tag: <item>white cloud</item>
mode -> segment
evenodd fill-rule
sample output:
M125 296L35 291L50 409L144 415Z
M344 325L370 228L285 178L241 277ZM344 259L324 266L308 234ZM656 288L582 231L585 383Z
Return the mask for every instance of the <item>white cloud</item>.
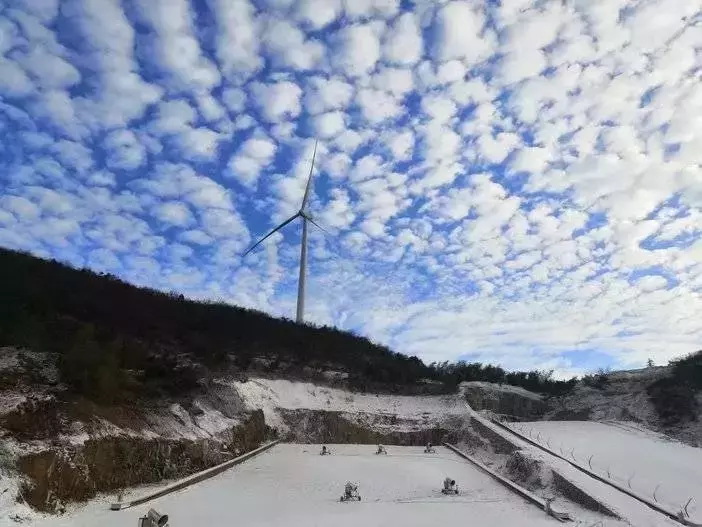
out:
M335 137L345 129L345 113L336 111L314 116L314 125L316 136L322 139L327 139Z
M346 178L348 174L348 170L352 163L351 157L343 153L337 153L332 155L323 155L320 161L321 170L334 179L340 180Z
M244 80L249 78L262 67L263 62L259 54L259 43L258 27L254 17L255 13L254 7L249 0L208 0L208 4L213 13L218 29L216 39L216 54L222 72L225 76L235 80Z
M375 30L370 24L345 27L338 32L336 47L333 57L333 61L341 72L351 77L358 77L367 74L373 70L380 57L380 43Z
M250 188L254 188L261 170L270 164L276 152L276 144L271 140L264 136L254 136L242 144L235 155L230 159L228 167L232 176L238 180L244 185Z
M387 93L378 90L364 89L358 92L356 100L361 110L362 115L370 124L375 125L379 124L384 121L398 117L402 112L402 108L398 99Z
M158 206L154 211L154 215L161 221L169 225L183 227L192 223L194 219L190 210L183 202L168 202Z
M391 68L383 68L373 76L373 85L376 89L386 91L396 96L402 96L412 91L414 87L414 83L411 71L407 70Z
M205 121L210 122L215 122L225 118L226 116L226 112L220 103L212 96L208 94L199 94L196 98L197 105L200 113Z
M508 53L500 62L500 73L505 83L509 84L516 83L539 74L546 68L547 62L544 54L540 49L526 48L522 48Z
M478 140L481 155L489 162L498 164L504 161L515 146L520 143L519 137L512 133L503 133L496 134L494 138L490 135L481 135Z
M115 270L121 267L121 263L119 259L113 251L103 248L99 248L90 252L87 258L88 264L97 271L110 272Z
M323 225L332 228L342 229L350 226L353 222L356 216L353 210L348 194L344 190L336 189L332 189L332 198L329 202L327 207L319 215L319 219Z
M184 156L189 159L212 159L216 155L219 143L223 138L220 134L208 128L203 127L197 128L189 129L181 134L178 139L178 143L183 152Z
M302 0L297 7L297 18L313 29L318 30L327 26L338 18L342 10L341 0Z
M544 171L551 157L545 148L537 147L523 147L518 149L514 159L510 165L510 167L514 172L521 171L539 174Z
M385 35L385 39L383 43L383 56L389 63L405 66L410 66L416 64L420 59L422 55L423 47L422 37L414 13L404 13L396 19Z
M326 79L321 77L313 77L309 82L308 86L305 91L305 106L308 112L312 114L322 113L329 110L344 109L350 102L354 93L353 87L341 79L335 78Z
M31 109L35 116L41 118L46 119L59 130L64 133L73 138L78 138L86 135L87 131L76 115L76 109L72 101L67 92L60 90L53 90L44 92L34 100Z
M80 82L81 78L80 74L74 66L62 58L49 52L44 45L37 45L30 50L21 60L22 67L31 75L42 88L57 89L63 89L68 88Z
M143 165L146 158L146 151L143 145L139 141L135 134L130 130L121 129L114 131L107 135L104 141L104 146L107 152L107 166L113 169L133 170Z
M77 142L66 140L59 140L52 145L52 150L56 153L62 164L69 166L81 174L92 168L93 164L92 152L88 148Z
M185 242L203 246L209 245L213 242L213 238L209 236L202 231L198 230L189 230L184 232L180 234L179 238Z
M196 112L188 102L182 99L177 99L163 102L159 104L156 119L151 122L150 127L152 131L158 134L175 134L188 130L190 124L194 122L196 118Z
M492 52L493 40L490 33L483 33L483 28L485 24L485 17L483 12L470 3L462 0L454 0L441 7L437 14L436 29L435 55L438 60L443 61L454 59L465 60L469 65L486 59Z
M155 31L152 41L152 47L160 63L165 70L173 75L178 90L208 90L219 84L220 80L219 72L215 66L202 55L199 44L193 34L192 16L190 12L189 4L184 0L141 0L138 4L139 10Z
M246 103L246 93L244 90L236 88L226 88L222 94L222 100L229 110L236 114L240 113L244 110Z
M141 117L148 106L158 100L163 90L146 82L137 73L138 67L134 59L134 31L117 0L88 0L81 2L71 0L62 6L62 12L67 18L76 22L86 42L87 56L90 66L97 75L95 79L101 89L96 91L94 98L79 98L83 120L91 122L93 126L123 126L135 119Z
M351 179L354 181L362 181L376 177L382 174L384 167L383 159L379 155L369 154L359 159L355 162L353 170L351 174Z
M201 214L201 224L204 231L211 236L217 238L227 238L231 239L239 244L242 249L249 240L249 236L248 231L240 217L235 213L219 209L208 209Z
M400 161L409 159L413 151L415 140L413 132L409 129L404 131L388 136L386 143L392 154L394 159Z
M436 79L440 84L453 83L462 80L466 74L466 67L460 60L450 60L439 65L437 69Z
M298 85L290 81L283 81L271 84L254 83L251 87L251 92L253 95L257 106L262 115L268 122L275 123L283 120L297 117L300 113L300 99L302 92Z
M648 275L643 277L636 281L637 287L643 291L648 292L664 289L668 287L668 280L661 276L657 275Z
M369 18L375 16L389 18L397 14L400 6L399 0L343 0L346 15L351 18Z
M3 209L14 214L16 218L22 221L38 219L42 211L36 205L27 199L20 196L6 195L1 198Z
M296 71L312 69L324 58L325 46L319 41L305 39L305 34L291 22L284 20L272 20L264 32L263 40L276 66L282 68L287 67Z

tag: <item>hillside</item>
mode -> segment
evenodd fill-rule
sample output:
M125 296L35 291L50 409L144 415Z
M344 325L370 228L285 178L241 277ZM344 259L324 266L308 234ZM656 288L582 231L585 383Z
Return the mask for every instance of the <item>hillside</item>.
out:
M362 388L376 383L410 385L432 374L419 359L395 353L366 339L328 327L300 326L289 320L274 318L259 312L219 303L189 301L180 296L131 286L110 275L99 275L87 270L76 270L54 261L46 261L26 254L0 249L0 276L12 278L0 281L0 345L23 347L39 352L51 352L60 354L59 368L63 380L75 391L92 398L110 401L135 394L145 396L164 389L179 392L193 388L201 367L231 371L245 371L252 367L289 375L301 375L320 369L342 370L348 374L348 382Z
M497 366L458 362L427 365L416 357L409 357L359 336L333 328L304 325L223 303L187 300L182 296L132 286L112 276L74 269L55 261L48 261L23 253L0 249L0 276L12 278L0 281L0 346L12 346L42 353L57 353L60 379L74 393L105 403L169 393L179 394L198 388L198 379L219 373L234 375L249 372L327 382L331 380L361 390L419 392L451 392L462 381L483 381L513 384L538 392L561 394L570 390L576 381L554 381L549 372L508 372Z
M632 371L617 371L601 375L600 379L590 383L581 382L567 395L549 400L549 408L542 419L565 421L620 421L637 423L649 429L658 431L694 446L702 446L702 360L702 352L698 352L672 362L669 366L650 367Z

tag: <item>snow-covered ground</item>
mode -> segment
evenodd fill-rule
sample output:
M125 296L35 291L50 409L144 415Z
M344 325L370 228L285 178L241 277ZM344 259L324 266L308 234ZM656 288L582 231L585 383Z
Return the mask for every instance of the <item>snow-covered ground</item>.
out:
M446 449L440 447L436 455L424 455L421 447L389 447L389 456L376 456L372 445L332 445L332 456L318 456L319 446L283 444L212 479L138 507L117 512L107 510L106 502L97 500L65 516L42 518L34 524L38 527L120 527L136 525L138 517L151 507L169 515L171 527L240 525L253 526L282 526L365 527L395 525L412 526L441 525L463 523L485 526L545 526L559 524L537 508L507 490L492 479ZM362 502L339 503L346 480L358 482ZM443 496L439 490L446 475L456 479L461 491L460 496Z
M302 409L395 415L399 418L420 420L424 415L428 419L436 420L451 414L465 414L465 408L457 396L411 396L364 394L316 385L311 383L282 380L273 380L261 378L253 378L246 382L233 382L232 384L248 409L262 409L265 415L266 423L274 427L285 428L276 409Z
M551 449L557 452L562 448L569 458L572 452L579 463L587 467L590 462L594 471L601 475L609 475L619 483L646 497L652 497L655 490L657 500L675 511L679 510L692 497L688 510L693 521L702 521L702 449L688 446L631 423L615 422L541 422L513 423L509 425L547 447L550 442Z

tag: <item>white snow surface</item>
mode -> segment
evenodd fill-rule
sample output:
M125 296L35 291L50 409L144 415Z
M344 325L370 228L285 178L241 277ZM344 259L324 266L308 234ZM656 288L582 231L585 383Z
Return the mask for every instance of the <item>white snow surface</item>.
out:
M410 396L367 394L320 386L311 383L259 378L253 378L246 382L232 382L248 409L263 409L267 425L284 430L285 426L276 409L302 409L336 411L351 413L371 413L409 419L419 419L425 416L431 419L438 420L449 415L465 415L465 408L457 396Z
M331 445L332 456L319 456L320 445L282 444L209 480L134 508L121 511L107 511L107 501L96 500L64 516L39 518L36 527L119 527L137 525L137 519L151 507L170 516L170 527L242 525L253 527L287 526L362 527L401 525L405 527L465 523L483 526L546 526L559 524L539 509L509 491L447 449L439 448L434 456L423 454L422 447L388 447L389 456L375 456L373 445ZM362 502L339 503L346 480L358 483ZM439 491L446 475L456 480L461 492L459 496L444 496Z
M535 440L540 436L540 442L546 446L547 439L556 453L562 447L569 457L571 450L579 463L587 468L590 455L594 472L607 476L607 470L616 482L627 488L630 482L632 491L651 499L655 490L658 501L677 512L683 507L689 498L693 498L688 508L692 521L702 522L702 449L689 446L642 427L634 423L618 422L576 422L541 421L510 424L514 429Z
M608 519L604 521L603 527L629 525L640 527L652 527L675 526L679 527L679 523L652 509L631 497L603 483L580 471L562 459L547 453L524 441L506 432L466 404L469 414L497 434L506 438L531 458L541 462L544 466L556 471L586 493L618 514L623 520ZM586 525L599 525L595 523Z

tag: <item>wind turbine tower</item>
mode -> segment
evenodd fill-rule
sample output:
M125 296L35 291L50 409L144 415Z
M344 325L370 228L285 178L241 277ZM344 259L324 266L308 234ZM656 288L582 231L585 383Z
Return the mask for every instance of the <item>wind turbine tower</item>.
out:
M252 251L265 240L298 218L302 219L302 234L300 254L300 260L296 318L296 323L303 323L304 319L304 310L306 283L307 263L307 247L308 221L323 231L325 230L316 223L306 209L309 196L316 154L317 142L315 142L310 170L301 206L298 212L284 221L259 240L244 253L244 257Z

